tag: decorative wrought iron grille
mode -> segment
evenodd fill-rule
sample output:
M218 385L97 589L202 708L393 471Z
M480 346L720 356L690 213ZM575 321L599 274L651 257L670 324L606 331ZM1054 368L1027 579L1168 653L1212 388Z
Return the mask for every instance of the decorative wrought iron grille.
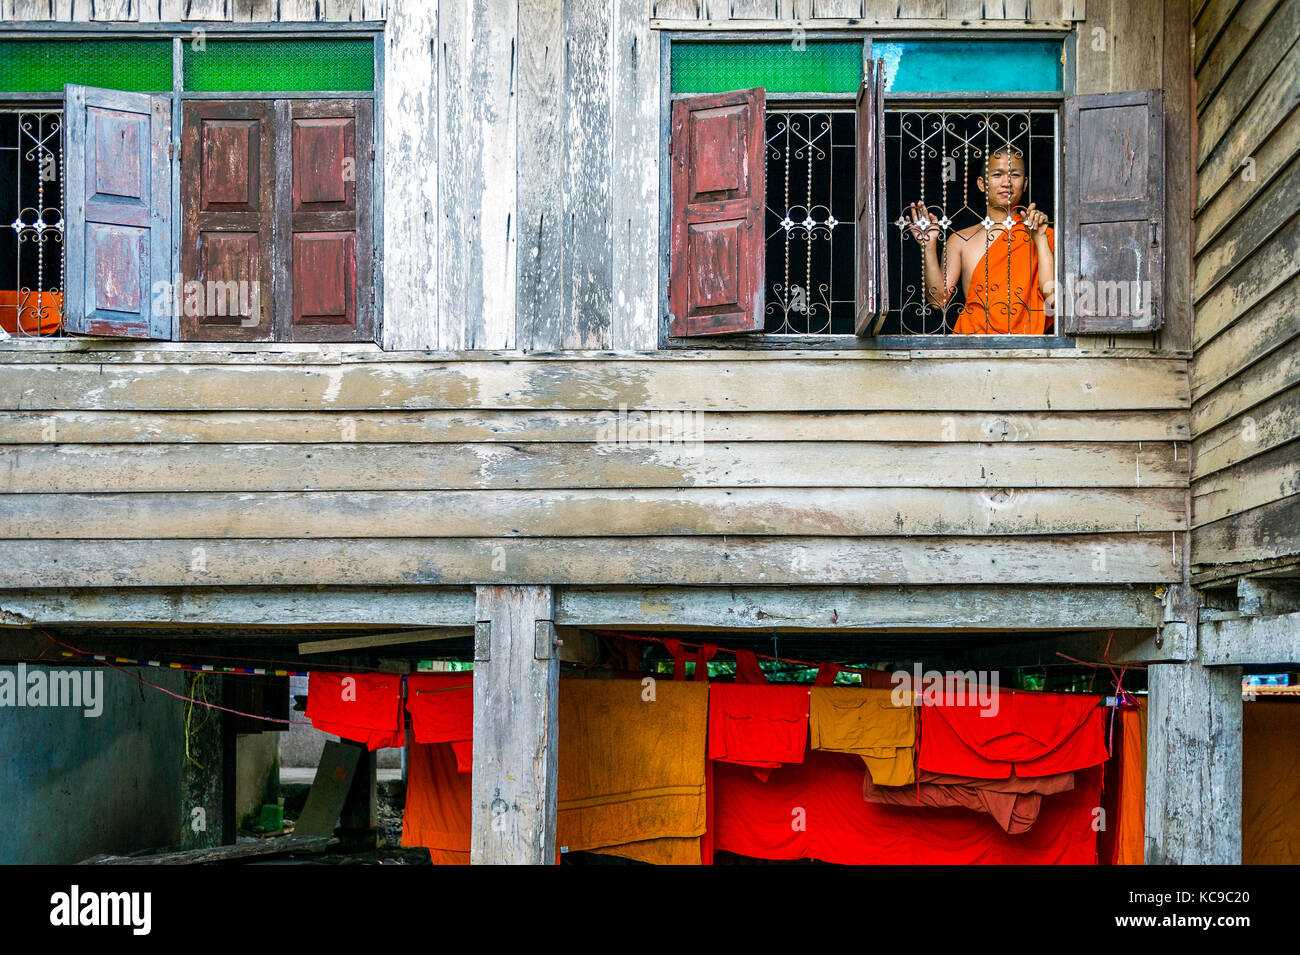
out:
M26 336L59 334L62 328L64 255L62 109L0 108L0 326L7 335Z
M855 305L855 225L854 216L855 116L853 110L769 110L766 117L765 332L773 334L853 334Z
M992 155L1008 150L1021 159L1028 182L1013 212L1021 217L1031 202L1051 221L1055 220L1058 160L1056 111L1048 109L980 111L953 109L886 111L886 215L892 227L887 230L890 310L879 333L887 335L938 335L967 332L977 324L970 315L997 316L1012 316L1033 313L1046 317L1046 333L1053 333L1050 310L1044 307L1040 293L1011 274L1016 245L1031 242L1030 233L1012 217L990 220L986 195L976 185ZM948 267L948 254L956 254L955 232L976 243L982 266L963 276L946 304L936 304L927 293L922 244L916 238L907 209L913 202L923 202L930 228L939 229L938 253L940 273ZM976 287L970 310L966 308L971 283Z

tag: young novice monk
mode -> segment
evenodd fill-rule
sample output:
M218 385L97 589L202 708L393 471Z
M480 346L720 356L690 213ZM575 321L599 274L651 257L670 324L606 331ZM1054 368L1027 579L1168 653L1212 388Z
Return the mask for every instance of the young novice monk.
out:
M1022 157L1015 151L1005 147L991 154L984 175L977 178L977 187L986 194L987 218L995 224L987 230L982 223L954 232L946 239L944 264L940 264L937 245L941 230L922 202L913 203L907 209L912 235L922 244L927 298L930 304L943 309L961 284L967 294L953 329L953 334L1045 334L1052 329L1055 301L1053 233L1046 215L1032 204L1022 211L1018 204L1028 184ZM1014 222L1009 232L1004 223L1009 218Z

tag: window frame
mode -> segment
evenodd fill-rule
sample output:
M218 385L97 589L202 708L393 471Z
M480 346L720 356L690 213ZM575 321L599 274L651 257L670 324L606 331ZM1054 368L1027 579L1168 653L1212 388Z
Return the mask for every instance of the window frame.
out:
M1049 336L996 335L978 336L860 336L853 334L777 334L762 332L721 336L673 337L669 335L669 287L672 202L671 160L669 154L673 100L694 94L672 92L671 53L673 42L766 42L790 38L790 26L774 24L771 28L720 31L704 30L676 30L660 32L660 206L659 211L658 350L727 349L745 348L784 351L823 350L884 350L888 351L995 350L1018 352L1077 348L1076 334L1060 332ZM1058 39L1062 44L1062 90L1049 93L999 92L884 93L885 110L914 105L964 103L1057 109L1057 178L1054 189L1058 220L1063 197L1065 101L1075 94L1075 59L1078 30L1073 28L1049 29L1012 28L977 31L984 39ZM806 29L799 37L808 40L862 40L864 63L872 57L874 40L970 39L974 31L954 29L898 29ZM768 102L839 105L854 102L852 93L767 93ZM1060 284L1064 261L1059 247L1056 256L1056 282Z
M105 24L44 21L0 28L0 40L48 41L87 39L170 39L172 44L172 88L155 92L171 96L171 193L169 205L173 224L170 247L171 275L180 271L182 235L180 176L183 103L191 100L368 99L372 101L371 147L374 155L371 165L371 241L370 336L351 341L315 343L317 347L380 347L383 323L383 273L384 71L385 23L381 21L266 22L194 21L159 23ZM374 82L370 91L276 91L187 92L183 90L183 44L194 37L195 30L202 30L206 41L272 39L290 40L365 39L372 41ZM283 348L289 342L207 341L181 339L180 316L171 315L171 333L167 339L121 339L145 347L163 345L205 349ZM56 104L63 109L63 90L34 92L0 92L0 104ZM58 335L13 337L10 341L50 342L98 338L62 333ZM64 289L68 264L65 252Z

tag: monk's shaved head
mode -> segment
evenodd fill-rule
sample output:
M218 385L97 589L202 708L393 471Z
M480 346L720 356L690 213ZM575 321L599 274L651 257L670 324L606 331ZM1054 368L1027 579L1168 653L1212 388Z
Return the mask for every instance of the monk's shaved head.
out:
M1021 169L1025 170L1025 163L1023 153L1019 150L1010 146L1004 146L996 149L988 155L988 159L985 165L985 170L991 169L995 161L999 156L1003 156L1007 158L1010 164L1015 163L1019 163Z

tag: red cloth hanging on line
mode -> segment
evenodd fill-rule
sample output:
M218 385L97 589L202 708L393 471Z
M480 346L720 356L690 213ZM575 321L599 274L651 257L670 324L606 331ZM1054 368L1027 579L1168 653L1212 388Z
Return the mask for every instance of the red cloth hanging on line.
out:
M306 715L316 729L346 739L366 744L370 750L386 747L400 747L405 745L405 737L401 690L401 676L396 674L348 673L310 671Z
M1044 797L1036 823L1027 833L1007 835L991 817L964 809L937 809L882 805L863 801L863 765L857 756L811 751L803 762L774 769L766 783L741 767L718 763L714 767L714 837L716 849L753 857L776 860L812 859L843 864L1096 864L1097 842L1092 822L1100 791L1100 769L1077 774L1075 790Z
M808 736L809 687L797 685L755 685L714 683L710 685L709 707L708 754L712 760L768 769L787 763L803 762Z
M1098 695L1008 691L997 693L993 703L987 709L958 697L957 702L923 702L918 766L922 770L940 774L999 780L1013 776L1047 776L1085 769L1103 763L1108 755L1105 744L1105 720Z
M736 671L735 682L742 684L766 684L770 682L761 667L754 651L741 649L736 651Z
M416 743L450 743L456 755L459 772L470 773L472 766L473 707L472 672L410 675L407 679L407 696L406 707L411 716L412 732Z
M681 680L685 679L685 664L692 661L695 665L693 678L697 681L708 681L707 663L715 656L719 646L708 644L683 647L681 640L674 638L666 638L661 642L674 659L673 680Z

